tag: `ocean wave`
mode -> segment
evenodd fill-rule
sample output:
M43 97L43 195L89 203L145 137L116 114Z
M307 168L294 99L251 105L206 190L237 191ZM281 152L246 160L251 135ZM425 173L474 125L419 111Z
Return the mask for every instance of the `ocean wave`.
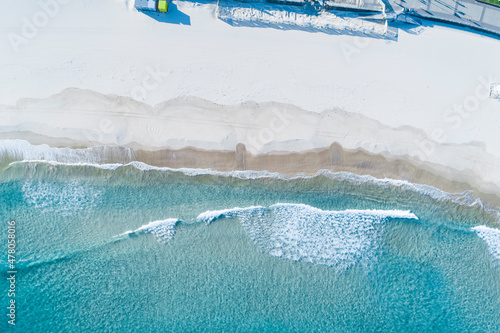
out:
M212 176L245 180L271 179L287 181L305 179L313 179L322 176L335 181L346 182L356 185L370 184L387 188L396 188L404 191L408 191L427 196L437 201L448 201L463 206L480 208L493 215L500 221L500 211L495 207L486 207L480 198L474 196L474 192L469 190L459 193L449 193L429 185L412 183L407 181L388 178L381 179L368 175L359 175L347 172L333 172L329 170L319 170L316 174L312 175L299 174L297 175L286 175L275 172L246 170L244 171L218 171L210 169L174 168L152 166L142 162L134 161L125 164L119 163L111 163L99 164L82 162L74 163L40 160L24 160L9 163L13 166L20 164L41 163L56 166L80 166L113 171L126 167L133 167L140 171L161 171L166 172L181 173L187 176Z
M11 162L14 161L44 161L49 162L72 163L102 164L113 163L120 163L125 164L135 160L135 156L132 149L118 146L96 146L84 149L58 148L54 148L47 145L33 145L24 140L0 140L0 165L5 161Z
M461 193L449 193L429 185L412 183L408 181L388 178L381 179L368 175L358 175L346 172L332 172L328 170L320 170L316 175L321 175L333 180L346 181L356 185L371 184L386 188L390 187L421 194L428 196L437 201L444 201L449 200L460 205L472 207L476 206L478 207L485 208L483 202L478 198L474 196L474 192L470 190L467 190Z
M229 218L236 217L259 210L266 209L261 206L251 206L246 208L242 208L236 207L231 209L217 210L207 211L203 213L199 214L196 220L204 223L209 224L215 220L224 217Z
M170 219L154 221L144 225L132 231L127 231L121 234L115 236L110 239L102 239L86 244L84 247L75 249L71 251L61 250L57 250L51 253L42 254L38 253L29 255L24 257L19 257L16 261L16 269L20 270L36 268L42 266L52 264L65 260L71 260L80 255L85 254L91 251L96 251L111 244L122 241L130 236L150 233L156 236L158 242L165 244L169 242L175 236L175 227L181 221L173 218L168 218ZM7 260L0 259L0 271L9 271L9 264Z
M49 264L57 263L59 261L66 260L70 259L74 255L80 254L76 251L72 253L57 254L53 254L50 256L32 256L28 258L24 259L20 259L16 260L15 270L19 271L20 270L30 269ZM0 263L0 270L6 272L11 270L8 262L1 260Z
M470 207L477 207L483 210L500 221L500 210L496 207L486 206L479 198L475 197L473 191L465 191L461 193L449 193L428 185L411 183L407 181L388 178L381 179L368 175L358 175L347 172L333 172L329 170L319 170L315 175L286 175L274 172L264 171L254 171L250 170L222 172L209 169L174 168L152 166L142 162L136 161L132 149L110 146L98 146L86 149L52 148L46 145L36 146L22 140L5 140L0 142L0 158L9 160L9 166L28 163L42 163L57 166L81 166L109 170L116 170L126 167L131 167L144 172L151 171L172 172L181 173L188 176L210 176L240 179L244 180L271 179L288 181L302 179L314 179L318 177L324 177L331 180L349 183L355 185L374 185L382 188L393 189L420 194L441 202L449 201L458 205Z
M488 246L490 252L494 259L495 260L500 260L500 230L481 225L475 227L471 229L476 232L478 236L486 242Z
M85 254L91 251L99 250L108 244L108 241L100 244L93 244L85 248L76 249L72 251L58 250L51 253L46 253L42 254L38 253L23 257L19 257L16 259L15 268L17 270L21 270L37 268L41 266L47 265L54 264L61 261L67 260L71 260L80 255ZM7 260L0 260L0 270L9 271L9 264Z
M115 238L122 238L120 237L135 235L143 233L150 233L154 234L159 242L164 243L168 243L174 237L175 233L175 229L176 225L181 221L174 218L168 218L170 219L154 221L140 227L135 230L131 231L127 231L114 237Z
M377 226L390 219L411 219L418 220L417 216L409 211L395 210L360 210L326 211L303 204L278 203L267 208L259 206L213 211L208 211L199 215L197 220L209 223L221 217L237 217L240 221L255 244L265 253L286 259L324 265L341 269L346 269L359 263L367 265L372 262L378 247L377 243L380 231Z

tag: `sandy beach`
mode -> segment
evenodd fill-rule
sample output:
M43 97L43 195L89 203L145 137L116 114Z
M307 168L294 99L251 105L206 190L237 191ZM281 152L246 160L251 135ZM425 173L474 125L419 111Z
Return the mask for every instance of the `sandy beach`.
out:
M160 167L213 169L219 171L248 170L278 172L286 175L315 174L320 170L343 171L380 178L400 179L436 187L451 193L473 190L476 196L495 205L500 205L500 164L499 157L488 153L484 144L477 142L462 144L439 143L426 136L424 131L411 127L392 128L359 114L349 113L338 109L319 113L306 111L291 105L274 103L246 103L234 106L222 106L196 98L180 98L152 107L126 98L72 89L45 100L23 100L15 107L1 107L0 112L8 128L17 129L0 133L0 139L15 139L26 140L35 145L48 144L52 147L85 148L100 145L121 146L133 148L136 160ZM64 115L54 110L65 109Z

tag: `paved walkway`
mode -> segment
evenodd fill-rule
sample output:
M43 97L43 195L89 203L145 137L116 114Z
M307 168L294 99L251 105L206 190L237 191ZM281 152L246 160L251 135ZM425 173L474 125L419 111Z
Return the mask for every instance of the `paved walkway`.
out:
M500 36L500 7L490 5L473 0L388 0L394 11L399 12L404 8L415 10L413 15L425 18L459 24L473 28L479 29L493 33Z

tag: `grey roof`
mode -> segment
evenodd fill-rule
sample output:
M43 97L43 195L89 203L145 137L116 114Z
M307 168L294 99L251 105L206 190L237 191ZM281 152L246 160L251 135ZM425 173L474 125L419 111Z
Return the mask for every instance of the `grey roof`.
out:
M155 11L156 9L156 0L135 0L135 8L142 10L148 10Z

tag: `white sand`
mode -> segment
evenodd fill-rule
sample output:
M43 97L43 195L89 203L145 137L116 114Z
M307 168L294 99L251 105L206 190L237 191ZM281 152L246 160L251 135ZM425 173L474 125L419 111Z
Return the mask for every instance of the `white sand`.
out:
M185 22L188 15L190 25L161 23L128 8L125 0L65 1L45 25L38 22L39 29L15 49L10 40L21 37L28 22L35 23L43 11L36 1L3 1L0 6L0 104L0 132L28 131L53 137L73 139L83 144L100 143L147 147L153 149L192 146L205 149L233 149L238 142L245 143L251 152L298 151L328 146L337 141L346 148L363 148L371 152L397 157L412 156L424 160L429 168L452 178L458 176L450 168L464 171L469 181L484 191L500 193L500 103L487 97L490 83L500 82L500 67L496 55L500 54L500 41L480 35L444 27L427 28L418 36L401 31L397 42L310 32L255 28L235 28L214 18L214 3L196 4L182 1L174 2L183 14L172 12L169 20ZM195 96L220 104L236 104L248 101L286 103L291 105L246 103L240 108L218 106L202 100L181 98L153 108L151 106L180 96ZM70 90L51 98L70 86L95 92ZM104 96L99 93L131 97L140 100ZM339 108L349 112L319 112ZM453 107L465 104L468 110ZM43 98L24 100L15 105L21 98Z

